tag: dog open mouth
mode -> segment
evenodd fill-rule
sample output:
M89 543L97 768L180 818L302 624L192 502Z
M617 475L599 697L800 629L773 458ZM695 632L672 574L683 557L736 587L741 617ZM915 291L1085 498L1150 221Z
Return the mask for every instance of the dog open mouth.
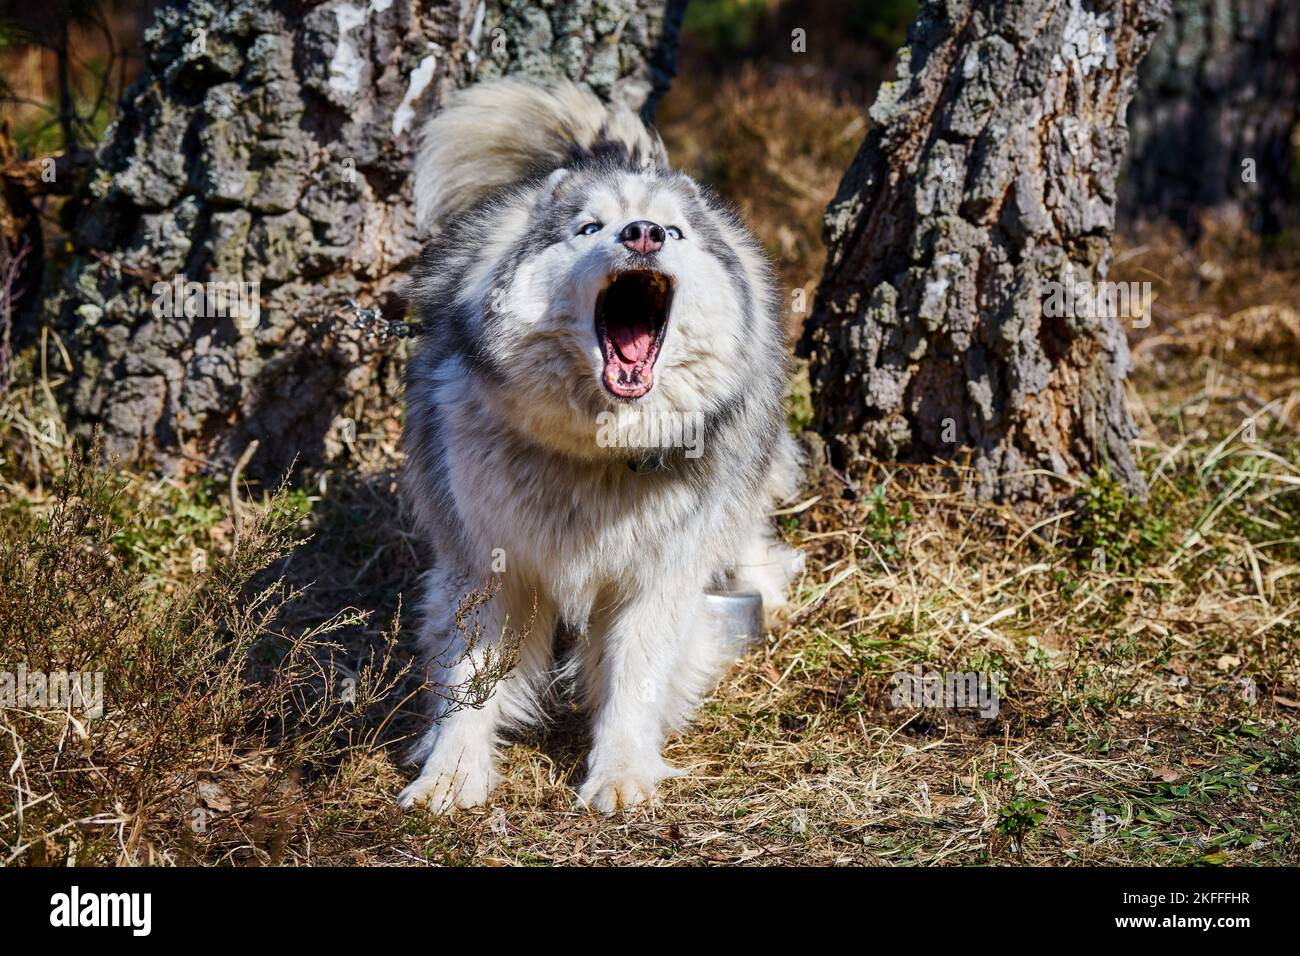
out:
M622 399L637 399L648 393L653 386L653 373L667 327L674 290L673 280L665 274L653 271L639 270L621 272L613 276L597 298L595 309L596 334L601 346L604 362L602 380L606 388L615 396Z

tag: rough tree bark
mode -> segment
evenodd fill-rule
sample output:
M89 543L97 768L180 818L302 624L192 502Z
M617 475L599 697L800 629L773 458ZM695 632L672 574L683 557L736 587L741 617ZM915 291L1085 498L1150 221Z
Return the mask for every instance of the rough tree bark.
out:
M1078 283L1103 279L1110 263L1116 174L1125 147L1124 109L1134 89L1136 68L1167 10L1167 0L1007 0L1003 2L924 2L899 56L898 81L885 84L870 111L874 124L826 213L828 263L800 349L810 360L815 427L826 443L832 464L852 473L870 460L969 462L972 491L985 499L1044 499L1061 489L1051 476L1093 472L1103 464L1135 490L1143 485L1129 445L1136 432L1121 387L1130 361L1124 332L1114 317L1081 315L1047 319L1044 306L1050 282Z
M1128 167L1121 179L1120 208L1122 218L1167 218L1194 232L1199 214L1234 209L1257 231L1269 233L1295 223L1295 187L1291 180L1294 132L1300 119L1300 5L1294 0L1174 0L1172 13L1139 71L1139 88L1127 115L1131 136ZM1253 183L1243 178L1244 160L1254 161Z
M677 0L334 0L325 3L255 0L192 0L163 8L145 36L146 72L128 92L99 152L89 187L92 197L76 226L76 255L53 302L73 357L71 408L83 430L97 425L112 454L165 470L228 469L256 439L258 446L244 473L266 477L284 472L295 458L304 464L335 460L346 453L350 421L361 436L373 427L394 434L401 347L382 346L330 318L351 298L381 306L389 317L400 316L402 274L418 253L408 174L419 121L467 81L509 73L544 79L562 75L586 84L605 99L649 111L671 78L682 3ZM260 312L254 325L248 317L155 316L155 282L189 281L259 283Z

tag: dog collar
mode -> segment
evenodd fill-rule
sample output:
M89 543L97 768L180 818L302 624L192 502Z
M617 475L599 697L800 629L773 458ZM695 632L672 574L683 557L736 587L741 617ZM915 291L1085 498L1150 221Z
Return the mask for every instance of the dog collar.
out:
M646 474L661 471L667 466L663 455L648 455L641 458L630 458L627 462L629 469L636 474Z

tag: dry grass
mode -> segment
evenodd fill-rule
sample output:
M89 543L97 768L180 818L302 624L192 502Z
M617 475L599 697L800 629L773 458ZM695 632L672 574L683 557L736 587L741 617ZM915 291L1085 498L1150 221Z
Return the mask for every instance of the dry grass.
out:
M257 576L288 545L299 516L277 496L243 527L240 542L160 593L121 542L130 524L117 519L116 506L126 486L72 457L45 497L7 511L0 532L0 643L7 672L100 674L104 683L102 716L72 700L56 710L25 700L0 712L7 812L0 820L0 838L6 862L184 862L222 859L259 833L272 841L267 851L274 862L310 779L368 743L371 734L358 731L373 704L388 695L403 673L394 667L394 636L373 646L364 666L350 669L338 661L332 634L361 620L357 612L345 608L315 627L293 632L281 627L282 608L297 597L279 579L257 584Z
M390 474L329 483L327 492L293 499L292 552L263 572L301 595L239 638L231 591L196 586L185 559L202 539L219 565L233 556L228 502L196 489L178 504L159 483L114 478L124 527L71 522L76 532L48 551L32 546L68 524L70 502L105 500L75 468L11 490L10 514L28 516L6 532L5 607L0 659L101 668L121 679L105 719L76 724L63 714L7 714L0 760L19 769L7 779L13 804L0 824L7 855L23 861L338 863L473 862L673 863L1294 862L1298 801L1296 616L1300 601L1300 474L1292 425L1264 415L1246 442L1241 417L1255 409L1206 389L1227 375L1218 357L1199 355L1166 365L1158 386L1143 366L1134 399L1144 426L1141 455L1154 492L1148 504L1128 502L1104 479L1070 490L1059 510L1035 516L969 501L933 484L923 470L888 470L855 492L828 475L779 520L810 558L791 621L742 662L668 756L691 773L667 786L659 805L609 822L580 812L571 798L585 744L580 716L561 709L550 727L506 750L507 782L489 807L443 820L397 813L392 801L404 778L394 746L419 725L400 647L385 659L370 707L269 736L259 715L309 709L324 698L321 661L351 672L378 653L421 564L394 511ZM899 710L890 705L890 675L920 664L927 670L1000 671L1004 695L995 721L963 711ZM263 670L237 674L231 663L254 635L298 649L276 684L276 661L253 656ZM1293 381L1237 363L1261 399L1290 396ZM134 653L184 639L138 679ZM118 612L92 628L79 615L106 594ZM165 756L145 764L135 759L144 740L157 740ZM197 575L232 585L253 575L245 569ZM252 520L277 513L272 500L244 505ZM114 642L77 642L73 620ZM41 583L43 613L15 599ZM256 530L245 529L241 545L269 559ZM1272 407L1290 423L1294 402Z
M1131 388L1151 500L1130 502L1105 478L1066 487L1057 506L1036 515L973 502L937 484L927 470L886 467L856 488L823 474L777 520L809 559L790 620L736 666L688 734L669 743L668 758L690 772L665 786L659 803L608 821L577 809L573 795L586 745L582 717L561 703L550 725L505 750L506 781L488 807L442 819L397 811L400 744L421 725L400 612L425 559L405 532L393 492L395 459L365 474L322 475L309 487L243 501L241 536L225 484L94 475L76 465L37 352L0 404L1 663L105 669L111 686L104 718L77 722L73 713L4 711L0 747L6 805L0 807L0 854L14 862L373 864L1041 863L1046 864L1297 863L1300 668L1300 403L1288 313L1300 274L1263 261L1250 242L1223 232L1192 250L1155 233L1121 249L1114 278L1158 280L1153 327L1132 333L1137 367ZM817 214L847 158L835 140L854 112L828 99L740 77L669 127L669 139L731 169L717 176L781 258L784 275L815 279ZM1002 674L999 714L893 707L891 675L923 669ZM330 693L341 674L364 685L362 705ZM195 548L209 555L206 570L193 569Z

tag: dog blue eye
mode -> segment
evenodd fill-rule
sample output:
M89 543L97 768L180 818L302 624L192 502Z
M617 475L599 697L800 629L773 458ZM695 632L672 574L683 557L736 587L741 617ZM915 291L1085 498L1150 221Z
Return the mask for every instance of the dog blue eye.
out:
M683 238L681 231L676 226L670 226L665 229L668 236L674 239L679 239Z
M596 222L584 224L579 230L577 235L582 236L587 236L592 235L600 231L602 227L600 223Z

